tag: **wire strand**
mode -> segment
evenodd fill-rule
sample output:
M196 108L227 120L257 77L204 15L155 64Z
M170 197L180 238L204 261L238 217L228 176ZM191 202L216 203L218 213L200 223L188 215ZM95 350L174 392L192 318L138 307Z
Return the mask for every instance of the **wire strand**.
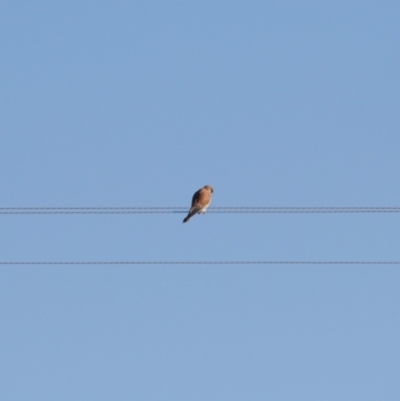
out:
M400 265L400 261L272 261L274 260L269 261L265 260L266 261L46 261L42 262L38 261L0 261L0 265L62 265Z
M188 213L188 207L0 207L0 214L4 215L7 214L14 215L19 214L23 215L32 214L158 214L181 213ZM221 213L230 214L241 213L239 214L248 213L258 214L265 213L310 213L389 213L400 213L400 207L212 207L206 213Z

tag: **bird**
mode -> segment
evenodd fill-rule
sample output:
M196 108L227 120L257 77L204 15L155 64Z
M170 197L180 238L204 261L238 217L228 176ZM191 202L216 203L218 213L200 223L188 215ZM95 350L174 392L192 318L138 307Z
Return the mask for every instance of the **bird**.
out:
M211 202L212 193L214 192L214 188L209 185L205 185L204 187L195 192L192 198L192 202L191 207L188 214L183 221L184 224L189 221L191 217L198 213L205 213L207 209Z

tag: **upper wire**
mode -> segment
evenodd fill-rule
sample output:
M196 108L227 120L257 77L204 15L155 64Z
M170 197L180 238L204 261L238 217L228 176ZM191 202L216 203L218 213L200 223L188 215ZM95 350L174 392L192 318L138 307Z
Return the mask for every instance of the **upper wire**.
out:
M263 260L259 261L0 261L0 265L51 265L400 265L400 261L320 261L292 261Z
M181 213L187 213L188 207L0 207L0 214L94 214L158 214ZM211 213L228 213L232 214L237 213L243 214L244 213L311 213L400 213L400 207L212 207L206 212Z

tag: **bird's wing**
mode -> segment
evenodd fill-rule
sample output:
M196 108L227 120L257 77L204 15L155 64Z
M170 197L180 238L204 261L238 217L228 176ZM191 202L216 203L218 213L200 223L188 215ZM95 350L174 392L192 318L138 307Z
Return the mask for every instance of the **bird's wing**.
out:
M195 192L192 198L192 202L191 207L195 206L201 198L201 192L203 188Z
M209 204L211 199L211 196L208 190L204 188L202 188L194 194L192 201L192 208L195 207L203 207Z

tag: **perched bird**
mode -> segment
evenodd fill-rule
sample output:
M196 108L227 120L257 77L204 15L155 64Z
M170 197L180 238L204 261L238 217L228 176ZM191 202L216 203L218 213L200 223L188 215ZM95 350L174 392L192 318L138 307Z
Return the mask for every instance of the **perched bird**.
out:
M198 213L205 213L207 209L211 202L211 198L214 191L212 187L207 185L195 192L192 198L192 202L190 210L188 214L182 222L184 223L188 222L190 218L194 215Z

